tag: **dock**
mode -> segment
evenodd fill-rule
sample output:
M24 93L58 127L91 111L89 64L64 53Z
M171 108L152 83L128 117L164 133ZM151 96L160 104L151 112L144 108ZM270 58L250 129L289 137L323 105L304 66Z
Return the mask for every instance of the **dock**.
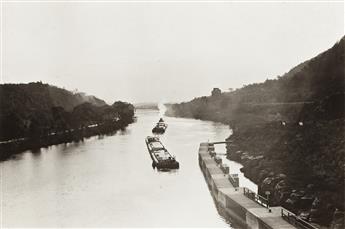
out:
M256 198L258 195L249 191L248 189L241 187L236 187L236 176L228 174L229 169L224 165L214 153L210 152L209 147L214 144L206 143L201 143L199 150L199 164L212 195L218 205L223 208L232 219L243 228L260 229L287 229L300 228L293 225L288 222L289 219L285 219L283 212L288 211L281 207L268 207L268 200L265 204L265 198ZM224 142L216 142L220 144Z

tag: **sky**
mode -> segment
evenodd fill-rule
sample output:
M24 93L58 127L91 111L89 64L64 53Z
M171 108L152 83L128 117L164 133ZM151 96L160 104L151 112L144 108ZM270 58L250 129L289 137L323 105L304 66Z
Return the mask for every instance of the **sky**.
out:
M204 2L134 2L130 3L118 2L78 2L74 1L48 2L13 2L9 0L2 3L2 27L1 31L2 45L2 83L23 83L40 81L68 89L82 91L100 98L110 103L120 100L136 103L141 102L177 102L186 101L202 95L209 95L214 86L226 91L230 88L239 88L246 84L262 82L269 78L274 78L285 73L298 64L317 55L334 45L344 34L344 3L324 3L317 2L302 3Z

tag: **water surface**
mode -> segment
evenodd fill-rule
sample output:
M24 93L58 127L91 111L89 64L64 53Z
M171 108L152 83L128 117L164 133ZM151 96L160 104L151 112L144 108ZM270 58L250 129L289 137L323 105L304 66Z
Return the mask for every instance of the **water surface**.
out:
M2 226L7 227L154 227L193 227L237 227L228 219L224 218L218 211L210 193L198 164L198 151L199 143L203 141L216 141L223 140L231 134L229 127L217 123L188 119L163 117L169 125L166 134L160 138L169 151L175 155L180 163L180 170L168 172L159 172L151 167L152 162L147 150L144 140L160 117L159 112L147 110L137 111L138 120L124 130L110 136L99 136L90 138L78 143L62 144L34 151L27 151L13 159L0 163L2 175ZM217 151L225 150L225 146L217 146ZM237 163L237 170L241 167Z

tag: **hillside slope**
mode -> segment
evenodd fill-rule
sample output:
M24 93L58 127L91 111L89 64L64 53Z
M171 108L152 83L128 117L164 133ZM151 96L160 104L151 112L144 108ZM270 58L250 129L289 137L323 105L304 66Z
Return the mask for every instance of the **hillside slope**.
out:
M227 146L229 158L239 161L244 165L243 170L246 176L258 183L260 194L267 190L272 192L271 204L283 205L311 222L336 228L342 228L344 216L344 168L345 122L344 100L345 84L344 63L345 37L328 50L294 68L289 72L272 80L248 85L234 91L197 98L189 102L169 105L167 114L170 115L217 121L229 124L233 129L233 134L229 139L232 143Z
M38 82L39 83L19 84L6 84L0 85L0 141L4 141L12 139L27 137L39 136L69 128L74 128L102 121L112 112L115 114L121 110L107 104L103 101L93 96L89 96L83 93L73 93L64 89Z

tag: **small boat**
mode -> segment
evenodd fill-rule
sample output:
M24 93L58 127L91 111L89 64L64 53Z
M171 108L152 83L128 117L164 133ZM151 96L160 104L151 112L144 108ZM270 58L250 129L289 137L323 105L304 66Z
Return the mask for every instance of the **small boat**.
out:
M160 141L158 137L154 137L148 136L145 140L148 150L153 161L152 165L158 169L178 169L179 167L179 162L176 161L175 156L172 156Z
M158 123L156 125L152 130L152 133L157 134L161 134L165 133L166 130L168 125L166 124L162 118L160 118Z

